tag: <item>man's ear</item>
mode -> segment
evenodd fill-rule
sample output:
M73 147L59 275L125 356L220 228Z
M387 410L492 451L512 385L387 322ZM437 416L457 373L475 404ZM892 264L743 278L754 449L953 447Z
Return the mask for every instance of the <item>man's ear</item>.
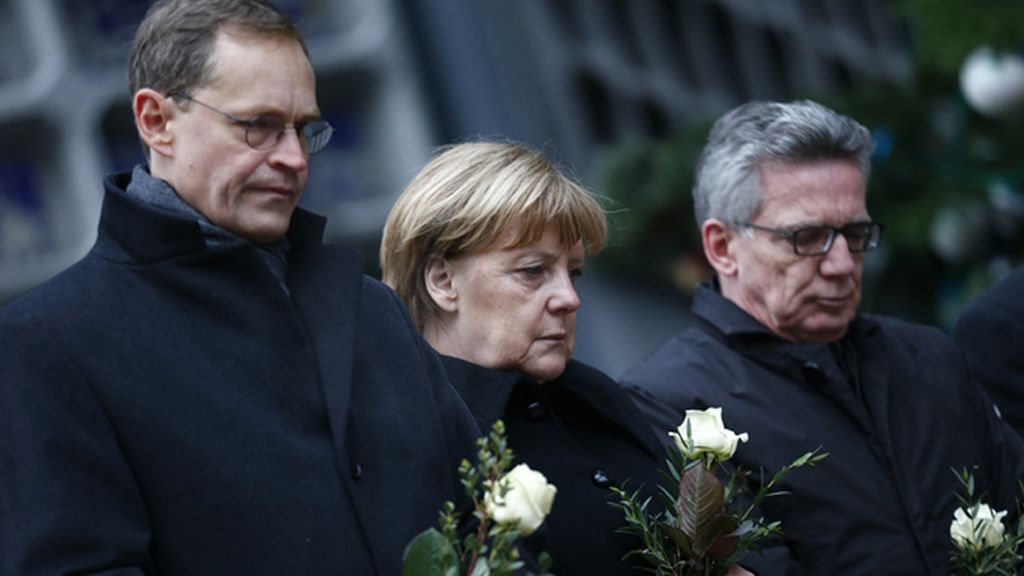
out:
M171 127L171 121L175 115L172 104L168 98L149 88L145 88L136 92L133 101L133 109L135 122L140 138L152 152L169 157L173 155L173 131Z
M424 279L427 290L432 300L442 311L452 313L458 310L458 292L456 288L451 264L448 260L441 258L434 258L428 262L424 272Z
M738 268L732 247L733 243L739 240L737 232L720 220L711 217L701 225L701 233L705 257L709 263L716 271L720 277L728 277L736 274Z

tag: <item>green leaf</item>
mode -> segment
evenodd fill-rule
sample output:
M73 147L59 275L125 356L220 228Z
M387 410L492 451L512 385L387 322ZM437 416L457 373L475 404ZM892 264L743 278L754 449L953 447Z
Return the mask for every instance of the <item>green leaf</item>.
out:
M489 576L491 573L490 566L485 558L479 558L470 576Z
M693 552L690 538L680 529L664 522L657 522L656 526L660 532L669 537L686 556L691 556Z
M547 572L553 564L553 559L547 551L542 551L537 559L539 566L543 572Z
M431 528L421 533L408 544L403 554L403 563L402 576L436 576L444 574L445 560L449 547L448 541L436 528Z

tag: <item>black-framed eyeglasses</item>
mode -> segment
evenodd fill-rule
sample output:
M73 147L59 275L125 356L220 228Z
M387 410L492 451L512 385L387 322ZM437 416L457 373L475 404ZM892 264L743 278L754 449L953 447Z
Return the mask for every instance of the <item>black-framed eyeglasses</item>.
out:
M323 120L317 120L289 126L278 116L267 114L254 117L250 119L244 119L216 108L200 101L183 92L176 91L168 94L169 97L179 97L204 107L221 115L234 123L245 127L245 142L252 148L258 150L265 150L274 147L281 139L286 129L293 127L299 136L303 149L307 155L313 155L323 150L330 140L334 132L334 128L327 122Z
M853 253L859 253L871 250L877 247L884 226L876 222L865 222L861 223L851 223L839 228L824 226L811 226L794 229L783 229L766 227L749 223L741 224L742 227L754 229L788 239L792 242L794 253L801 256L813 256L827 254L833 245L837 232L845 237L849 251Z

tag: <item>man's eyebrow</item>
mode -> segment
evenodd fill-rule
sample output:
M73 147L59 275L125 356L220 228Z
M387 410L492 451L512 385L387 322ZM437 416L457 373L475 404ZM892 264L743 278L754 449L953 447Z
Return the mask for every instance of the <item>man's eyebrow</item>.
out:
M243 118L253 118L261 116L277 116L283 119L289 118L289 114L280 108L270 105L253 105L245 111L236 115ZM308 113L299 115L294 119L298 123L305 123L322 119L322 111L317 107Z

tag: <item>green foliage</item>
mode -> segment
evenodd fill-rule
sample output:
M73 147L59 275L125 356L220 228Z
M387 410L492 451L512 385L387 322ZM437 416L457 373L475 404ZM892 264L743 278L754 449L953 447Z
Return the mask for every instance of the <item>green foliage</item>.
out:
M1017 144L1024 125L1024 115L992 121L975 114L959 95L956 78L931 67L920 67L909 86L867 82L845 95L824 100L826 104L856 119L872 130L877 145L867 203L873 217L886 224L880 252L866 255L864 308L946 327L951 326L962 306L1006 269L1024 260L1024 221L992 203L992 187L1002 184L1023 198L1019 191L1024 189L1024 150Z
M1021 546L1024 545L1024 510L1018 501L1018 522L1015 533L1007 530L1004 538L996 547L964 546L954 540L951 555L952 574L956 576L1013 576L1018 574L1018 567L1024 558L1020 553ZM958 488L957 499L970 517L975 517L982 502L983 495L976 494L973 475L965 469L959 471L953 470L957 478ZM973 538L979 542L982 538L982 525L977 525Z
M405 552L402 576L430 576L434 574L439 574L455 576L456 561L454 552L449 544L449 540L436 529L432 528L417 536L408 546Z
M431 528L421 533L408 544L403 556L403 576L509 576L524 566L515 543L521 536L515 523L494 522L486 510L485 495L496 487L499 495L504 496L509 490L507 483L502 481L515 456L508 446L504 424L498 419L488 435L477 440L477 465L472 464L469 460L462 460L459 470L461 482L469 499L472 503L476 529L464 537L460 537L461 515L451 501L445 502L439 514L439 528ZM543 576L547 576L551 563L550 557L545 552L538 560Z
M921 56L945 72L955 73L966 56L981 43L987 44L999 51L1020 50L1024 37L1024 4L1018 0L900 0L895 6L910 19Z
M693 171L707 132L709 124L698 129L682 131L665 141L631 141L603 152L597 163L601 192L611 200L614 206L609 218L608 248L595 261L597 265L626 277L640 277L662 286L683 285L692 286L706 270L703 266L700 235L697 229L689 190L693 179Z
M746 503L743 498L751 481L749 473L737 466L727 470L725 466L704 458L688 461L676 446L670 448L665 476L677 490L671 491L662 486L658 491L664 505L664 511L652 513L651 498L641 499L640 490L628 491L625 486L612 488L619 500L610 504L623 513L626 525L618 531L636 536L640 545L626 557L640 559L651 566L656 576L724 576L732 564L738 563L750 552L759 549L759 542L782 535L782 523L755 516L764 498L778 494L777 487L791 471L803 467L813 467L828 457L828 453L808 452L781 469L766 483L762 481L756 493ZM730 478L724 485L714 473L715 468Z

